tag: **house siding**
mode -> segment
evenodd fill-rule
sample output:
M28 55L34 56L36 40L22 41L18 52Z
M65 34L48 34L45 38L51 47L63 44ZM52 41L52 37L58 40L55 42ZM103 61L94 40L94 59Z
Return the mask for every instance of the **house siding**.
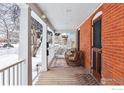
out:
M90 72L91 68L91 45L92 41L91 37L92 27L92 20L94 16L97 12L101 11L103 12L102 17L102 53L102 81L104 78L104 84L113 85L113 84L120 85L120 84L123 85L124 83L124 4L106 4L108 3L104 4L93 14L81 25L80 30L80 51L81 49L84 53L85 60L84 58L84 61L86 70L87 68ZM108 80L111 79L110 81Z

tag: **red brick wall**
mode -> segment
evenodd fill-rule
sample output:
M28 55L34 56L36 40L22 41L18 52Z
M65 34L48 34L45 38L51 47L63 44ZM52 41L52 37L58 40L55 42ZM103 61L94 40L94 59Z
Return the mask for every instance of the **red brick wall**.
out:
M101 11L103 12L102 19L102 78L106 79L110 77L112 80L113 78L113 82L106 82L106 84L120 84L124 84L124 4L103 4L96 12ZM85 67L88 69L90 69L91 55L90 57L91 49L91 25L92 19L95 14L95 13L85 22L85 23L81 25L80 30L80 48L83 52L84 50L85 60ZM118 81L118 82L114 82L114 81ZM119 82L120 79L121 82ZM123 83L122 82L123 79Z
M102 42L103 49L103 58L102 56L103 60L102 59L103 63L103 77L106 78L109 76L111 76L113 79L118 80L124 80L124 4L104 4L103 9L103 20L102 24L104 25L102 25L103 29L102 27L103 33L102 31L103 37L102 39L103 43ZM121 82L116 82L116 84L118 84Z
M90 69L90 63L91 53L90 55L91 51L91 20L90 19L86 21L80 28L80 50L84 51L83 52L83 57L84 55L83 59L84 57L84 61L85 65L84 63L85 69L86 67L89 71Z

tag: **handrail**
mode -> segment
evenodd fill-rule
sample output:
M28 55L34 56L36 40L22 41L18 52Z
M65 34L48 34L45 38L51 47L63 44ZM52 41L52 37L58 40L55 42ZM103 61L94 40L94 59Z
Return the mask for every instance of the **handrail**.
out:
M7 78L8 78L8 85L10 85L10 76L11 76L11 74L10 75L11 71L10 70L12 68L12 70L13 72L12 75L13 75L13 85L15 85L15 82L17 85L19 85L19 81L21 83L22 80L21 76L22 77L22 64L25 60L20 60L20 61L18 61L17 63L14 63L15 64L10 65L2 69L0 69L0 73L2 73L2 85L5 85L5 82L6 80L5 79L6 77L5 77L6 75L5 75L5 71L8 71L8 77ZM20 75L19 75L19 69L20 69ZM16 67L16 71L15 71L15 67ZM19 80L19 76L20 76L20 80ZM20 65L20 68L19 68L19 65ZM15 76L15 75L17 75ZM16 72L16 73L15 72ZM16 80L16 81L15 81Z
M6 67L2 69L0 69L0 72L4 72L3 71L8 69L14 66L23 62L25 61L23 60L19 61L18 62Z

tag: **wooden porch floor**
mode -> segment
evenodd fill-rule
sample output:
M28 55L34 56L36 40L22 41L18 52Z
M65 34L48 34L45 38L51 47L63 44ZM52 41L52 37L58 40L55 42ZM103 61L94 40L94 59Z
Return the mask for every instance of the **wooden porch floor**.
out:
M35 85L97 85L97 83L93 77L89 74L88 73L83 67L71 67L67 65L65 60L63 59L57 59L53 61L48 71L46 72L41 72L39 77L38 80Z

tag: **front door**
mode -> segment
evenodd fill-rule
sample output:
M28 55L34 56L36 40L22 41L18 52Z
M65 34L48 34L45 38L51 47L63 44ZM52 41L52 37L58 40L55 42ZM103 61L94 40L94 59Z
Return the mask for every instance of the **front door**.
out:
M102 49L101 34L101 17L100 17L98 18L97 19L93 21L93 42L92 40L93 44L92 49L93 54L92 52L93 58L93 62L92 60L93 64L93 72L92 72L95 77L99 82L101 78L101 66L102 68L101 63L101 57Z

